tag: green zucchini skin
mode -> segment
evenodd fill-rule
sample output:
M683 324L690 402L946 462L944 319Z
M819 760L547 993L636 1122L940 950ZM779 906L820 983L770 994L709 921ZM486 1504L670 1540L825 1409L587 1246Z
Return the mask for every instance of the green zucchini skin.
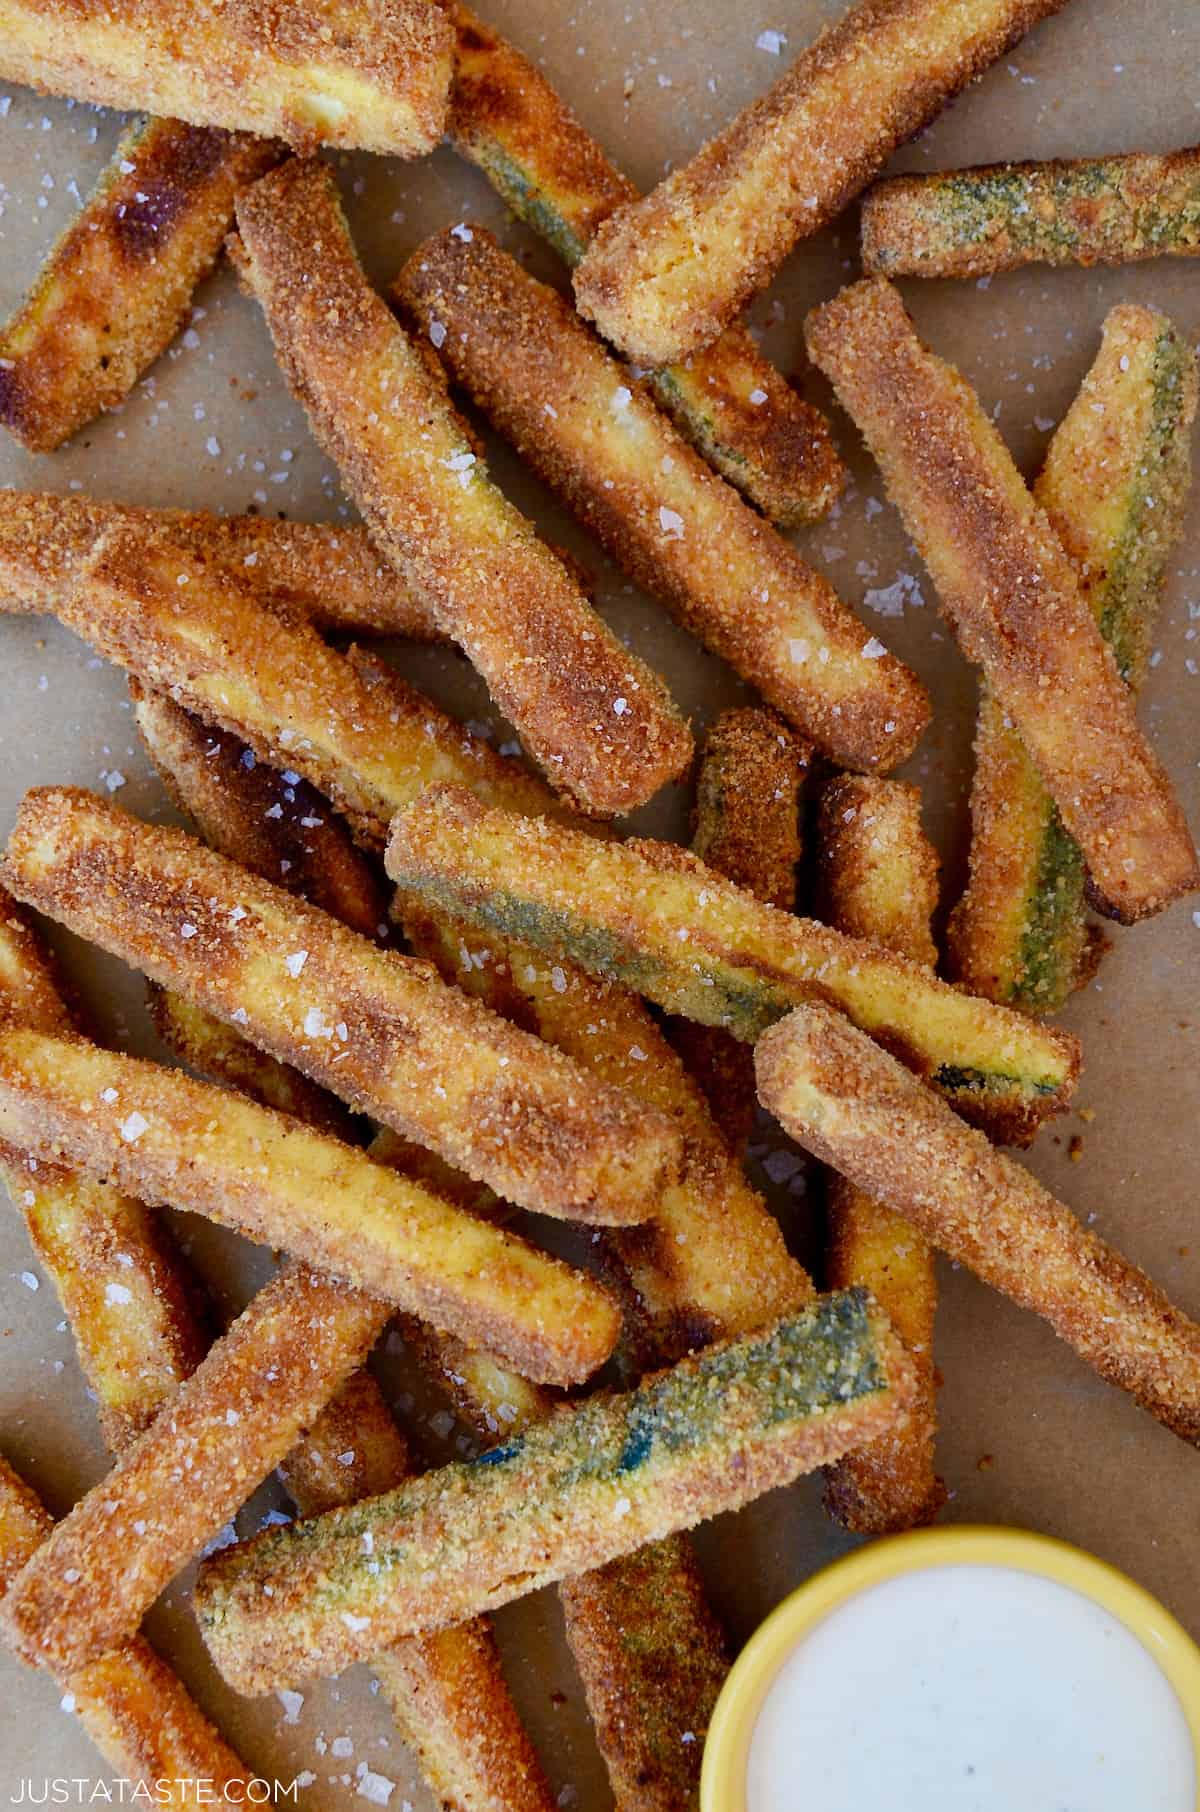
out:
M1190 433L1197 402L1196 358L1186 340L1165 316L1135 305L1121 305L1107 319L1100 354L1052 444L1035 492L1076 565L1095 618L1125 681L1137 692L1145 678L1164 579L1183 518L1190 478ZM949 943L956 971L972 990L1034 1015L1053 1012L1092 976L1107 944L1087 923L1087 871L1081 854L1015 731L1006 721L984 685L977 732L970 884L950 920Z
M870 1296L852 1289L813 1302L749 1336L704 1350L621 1395L591 1397L470 1462L442 1467L381 1496L260 1536L205 1563L195 1598L206 1640L226 1678L244 1691L262 1692L366 1658L407 1634L449 1624L620 1556L745 1502L883 1431L906 1414L912 1383L911 1363Z
M1164 156L1143 154L985 166L920 177L900 177L880 183L865 200L862 219L863 257L865 269L874 274L944 277L982 276L1035 263L1058 265L1120 264L1159 256L1200 254L1200 148L1189 148Z

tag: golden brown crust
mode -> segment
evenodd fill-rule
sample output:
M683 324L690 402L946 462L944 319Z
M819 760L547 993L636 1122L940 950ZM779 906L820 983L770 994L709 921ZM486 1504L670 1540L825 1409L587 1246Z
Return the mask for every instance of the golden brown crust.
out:
M320 1671L337 1671L403 1633L445 1625L594 1567L746 1502L876 1435L908 1413L911 1365L880 1312L860 1292L820 1300L756 1334L685 1360L624 1396L588 1398L491 1452L488 1461L446 1466L381 1497L284 1530L271 1530L204 1563L194 1597L206 1641L225 1678L240 1691L267 1691Z
M538 68L493 29L460 5L454 9L459 43L448 130L455 148L479 167L509 207L553 246L570 266L575 265L603 219L637 194ZM651 374L655 396L684 436L713 467L780 527L794 527L820 519L831 506L846 480L825 420L764 357L744 326L737 324L684 364Z
M1133 703L1087 606L1074 571L1048 519L1030 495L989 417L960 375L921 344L897 290L878 277L850 287L810 316L806 328L810 352L865 435L893 498L930 568L944 610L969 658L983 666L1001 707L1012 718L1085 859L1100 909L1126 923L1148 916L1200 884L1196 853L1168 777L1137 725Z
M910 1221L948 1254L1018 1303L1039 1313L1102 1377L1124 1389L1182 1439L1200 1445L1200 1330L1144 1274L1084 1226L1022 1167L965 1124L893 1060L826 1005L812 1002L763 1035L755 1052L761 1100L807 1149Z
M1144 153L978 166L925 176L902 176L881 181L864 198L861 215L862 262L868 274L977 277L1036 263L1071 265L1120 264L1165 255L1196 255L1200 250L1200 149L1193 147L1165 155Z
M256 1240L298 1254L326 1272L494 1351L536 1378L577 1383L605 1360L615 1341L619 1322L613 1306L591 1280L494 1225L473 1218L360 1152L237 1095L147 1062L28 1032L0 1033L0 1138L50 1163L69 1163L115 1180L142 1198L189 1209Z
M709 1721L728 1671L724 1637L708 1605L694 1553L686 1535L679 1534L641 1548L597 1570L563 1581L559 1588L568 1642L582 1681L599 1748L604 1757L616 1804L623 1812L679 1812L698 1803L701 1764Z
M599 816L633 810L683 769L691 756L691 738L660 679L625 648L590 607L566 570L492 482L426 360L367 282L355 254L328 166L292 159L244 193L237 208L240 237L235 253L242 276L263 308L283 370L382 549L484 676L495 699L554 784Z
M401 888L420 893L429 908L470 920L486 932L520 936L554 957L568 957L607 980L622 980L671 1011L726 1028L748 1043L797 1002L817 995L832 1001L944 1092L964 1115L975 1116L998 1136L1029 1139L1043 1118L1066 1105L1078 1074L1079 1050L1075 1039L1002 1008L966 996L894 953L761 904L675 845L643 839L607 843L570 828L487 809L461 788L433 789L393 821L386 866Z
M626 205L603 224L575 277L579 308L620 348L643 364L662 364L710 341L770 278L797 241L828 224L878 172L894 149L932 120L947 102L1040 20L1061 9L1066 0L859 0L801 54L781 79L642 201Z
M0 1175L25 1223L35 1251L62 1302L108 1445L115 1450L139 1433L202 1357L207 1342L193 1310L188 1276L166 1230L144 1206L108 1184L59 1166L34 1163L22 1148L0 1145ZM55 973L29 916L0 888L0 1020L60 1036L71 1036L75 1025Z
M56 612L74 590L80 571L104 533L121 522L167 529L194 557L224 567L253 590L267 608L297 611L322 628L353 634L385 634L423 641L442 639L428 613L374 548L362 527L292 522L254 516L219 517L204 511L156 510L81 497L6 490L0 493L0 612Z
M103 411L117 407L174 336L183 321L196 286L214 266L230 223L237 189L266 172L283 154L283 147L244 135L152 118L134 125L123 135L94 193L48 254L25 301L0 331L0 421L30 451L50 452Z
M945 1501L945 1489L935 1472L936 1390L933 1342L937 1289L934 1251L914 1227L840 1176L832 1176L827 1191L829 1238L825 1280L830 1288L865 1286L883 1307L913 1360L916 1382L912 1411L906 1424L840 1461L827 1475L826 1505L841 1524L864 1535L893 1532L930 1522ZM929 925L938 900L938 861L922 830L919 789L896 782L841 775L824 788L819 811L819 881L825 916L838 931L871 938L932 969L938 956Z
M433 150L442 130L452 69L453 33L443 11L429 0L309 0L280 9L263 0L142 0L136 7L125 0L6 0L0 69L3 78L90 102L281 138L301 150L327 143L414 157Z
M702 643L727 661L832 758L847 766L885 769L906 758L927 722L927 699L916 678L874 640L820 576L704 464L560 296L525 273L482 228L472 227L469 238L450 232L426 241L401 272L396 291L428 333L438 321L447 329L441 354L473 399L637 582L657 596Z
M55 1528L7 1591L0 1614L2 1632L25 1659L60 1674L73 1672L132 1635L157 1594L236 1512L366 1354L386 1322L388 1311L372 1297L294 1265L264 1287L141 1437L121 1454L110 1471Z
M49 788L27 796L8 847L9 886L164 985L177 988L276 1056L404 1135L428 1144L458 1168L493 1185L502 1196L545 1212L598 1221L642 1219L679 1168L679 1137L669 1122L585 1074L577 1065L443 985L428 966L382 949L170 828L148 826L87 793Z
M4 1457L0 1455L0 1599L6 1593L10 1584L52 1530L53 1519L32 1488L16 1471Z
M132 680L130 684L135 722L166 789L179 809L190 817L205 842L220 853L302 897L364 937L387 937L388 899L381 873L356 846L345 824L324 799L292 769L280 770L260 761L235 737L204 725L168 696Z
M299 772L340 808L363 843L381 846L391 814L429 783L453 777L528 810L546 802L547 791L516 762L496 754L395 676L384 687L324 642L310 623L266 608L255 594L226 570L210 566L175 541L170 530L123 523L105 533L58 613L63 621L150 687L163 690L202 718L238 736L270 765Z

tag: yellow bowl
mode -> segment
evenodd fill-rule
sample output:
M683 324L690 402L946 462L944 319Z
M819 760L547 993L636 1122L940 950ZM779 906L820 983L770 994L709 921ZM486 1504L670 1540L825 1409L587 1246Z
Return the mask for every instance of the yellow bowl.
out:
M806 1634L852 1597L902 1575L940 1567L967 1565L1007 1568L1050 1579L1097 1603L1139 1639L1173 1687L1189 1726L1200 1783L1200 1650L1182 1626L1154 1597L1110 1565L1067 1543L1042 1535L1001 1527L964 1525L913 1532L876 1541L821 1570L782 1602L750 1639L731 1671L717 1703L706 1742L701 1781L701 1812L747 1812L745 1784L752 1734L765 1698L781 1666Z

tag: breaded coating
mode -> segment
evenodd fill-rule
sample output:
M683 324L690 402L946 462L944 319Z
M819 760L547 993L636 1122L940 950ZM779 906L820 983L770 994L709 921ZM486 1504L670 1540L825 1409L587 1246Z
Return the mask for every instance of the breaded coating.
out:
M1103 1377L1125 1390L1182 1439L1200 1445L1200 1330L1146 1276L1091 1231L1013 1159L993 1148L982 1134L966 1126L902 1066L824 1002L810 1002L762 1037L756 1052L760 1097L794 1138L826 1163L910 1221L939 1247L1017 1303L1034 1310Z
M355 1119L342 1103L287 1064L283 1064L242 1037L237 1031L179 994L150 984L147 989L149 1010L157 1035L180 1061L203 1076L226 1087L236 1089L261 1105L301 1120L321 1132L347 1143L357 1143Z
M808 1299L812 1287L804 1271L788 1254L780 1229L717 1131L706 1103L640 998L624 989L594 978L570 961L448 918L422 917L418 902L405 901L403 914L410 941L450 981L565 1053L603 1083L624 1090L648 1112L666 1114L684 1137L681 1176L662 1190L643 1226L604 1230L597 1253L625 1303L624 1354L640 1370L665 1364L714 1339L757 1326ZM481 1382L477 1377L466 1395L479 1394Z
M142 1204L107 1183L57 1165L35 1162L21 1146L0 1143L0 1175L25 1223L35 1252L61 1300L108 1445L115 1450L140 1432L198 1362L208 1344L192 1310L188 1276L165 1228ZM75 1027L47 956L29 918L0 889L0 1017L6 1025L25 1025L54 1036L70 1036Z
M93 103L280 138L302 151L324 144L373 150L399 156L420 156L435 148L443 128L453 59L453 31L434 0L296 0L284 9L263 0L139 0L6 0L0 52L0 77Z
M597 616L566 569L496 486L422 348L409 339L360 268L328 165L292 159L241 195L237 213L240 236L234 247L242 278L261 304L285 375L384 553L483 675L494 698L554 785L596 816L631 811L681 772L691 757L691 739L663 684Z
M236 190L266 172L284 153L271 141L150 117L125 131L88 202L51 249L26 300L0 331L0 420L30 452L50 452L103 411L119 404L171 341L186 317L196 285L213 269L232 219Z
M928 1242L911 1224L840 1175L830 1175L827 1192L829 1246L825 1282L834 1289L860 1285L869 1290L887 1314L913 1361L917 1384L908 1423L844 1458L828 1472L825 1499L829 1512L847 1528L863 1534L887 1534L931 1522L946 1499L945 1487L935 1473L936 1389L933 1343L937 1288L934 1254ZM820 804L818 859L823 914L835 928L851 936L872 937L890 949L932 969L938 957L929 926L938 901L938 862L921 826L921 801L918 789L895 782L842 775L825 787Z
M895 288L877 277L852 286L809 316L806 331L810 352L831 381L882 468L887 487L934 579L942 607L968 658L982 666L1001 710L1013 721L1087 864L1093 905L1126 924L1154 913L1200 884L1195 850L1168 776L1137 725L1133 702L1084 597L1075 569L1048 516L1029 493L989 415L959 373L923 346Z
M595 1570L562 1581L559 1590L568 1642L583 1684L588 1707L619 1812L683 1812L699 1804L700 1773L707 1729L729 1667L723 1634L709 1606L691 1542L681 1533L641 1547Z
M206 1562L197 1583L196 1606L206 1640L223 1675L241 1691L261 1692L346 1666L402 1633L439 1627L608 1561L751 1499L883 1431L907 1411L912 1367L881 1314L860 1291L818 1300L753 1336L707 1349L621 1395L591 1397L470 1463L445 1466L388 1494L284 1530L273 1529Z
M980 166L929 175L903 176L879 182L864 198L861 216L862 262L868 274L972 278L1040 262L1058 266L1130 263L1158 256L1200 254L1200 148L1191 147L1164 156L1145 153Z
M227 570L206 564L174 541L170 531L125 524L108 531L81 572L76 588L58 611L62 621L149 687L166 690L183 706L248 743L256 755L276 767L291 767L337 804L363 843L381 847L391 815L429 784L453 778L523 809L543 809L548 792L516 762L495 753L397 678L384 694L303 620L273 611Z
M0 1607L0 1631L26 1660L61 1675L93 1661L136 1631L144 1613L163 1588L236 1512L366 1355L387 1320L388 1309L366 1294L293 1264L261 1290L150 1426L50 1534L10 1586Z
M692 851L711 868L766 903L790 912L795 908L795 871L801 855L800 796L812 759L811 747L774 714L756 706L725 711L715 720L704 742L697 776ZM678 1018L669 1025L669 1037L702 1089L718 1125L735 1152L743 1152L754 1123L756 1100L752 1056L746 1046L721 1029Z
M458 44L448 129L453 146L478 167L514 213L548 241L570 267L576 265L602 220L638 195L537 67L520 51L461 4L454 9ZM684 363L648 374L656 398L697 452L780 527L800 527L825 516L846 480L823 415L803 399L761 353L746 327L736 324L710 346Z
M166 986L174 987L304 1074L524 1207L603 1223L644 1219L678 1171L680 1138L670 1122L586 1074L578 1065L443 984L428 966L385 950L170 828L149 826L82 790L46 789L27 794L8 845L6 879L14 892Z
M166 694L131 681L135 722L162 782L178 809L191 818L204 841L224 855L305 899L366 937L384 937L388 921L388 895L378 870L355 845L346 826L323 797L290 768L283 771L257 759L239 739L202 723Z
M105 531L119 524L136 523L151 528L165 528L196 557L228 569L250 587L267 607L300 612L319 627L347 633L383 634L423 641L442 639L430 616L376 550L361 527L290 522L257 516L219 517L203 511L156 510L68 495L0 490L0 612L56 612L75 589L79 573Z
M604 1361L615 1343L619 1317L597 1284L500 1228L472 1218L364 1154L246 1098L151 1063L28 1031L0 1032L0 1138L50 1163L66 1162L114 1180L141 1198L191 1210L265 1244L288 1250L361 1289L494 1351L535 1378L561 1383L582 1381Z
M766 285L797 241L823 228L872 180L896 148L927 125L953 97L1040 20L1060 10L1066 0L859 0L804 50L778 82L642 201L626 205L601 226L575 277L579 308L615 344L641 364L664 364L710 342L756 292Z
M401 888L419 892L431 908L531 943L645 994L669 1011L723 1027L748 1043L797 1003L817 995L833 1001L948 1097L960 1112L1012 1141L1030 1137L1044 1118L1066 1106L1078 1071L1079 1046L1070 1036L959 992L888 950L761 904L681 848L645 839L608 844L563 827L487 809L462 789L433 789L394 821L387 857L388 871Z
M1127 685L1136 694L1143 680L1168 564L1181 532L1191 475L1191 430L1197 407L1197 362L1190 346L1165 315L1128 303L1111 310L1105 322L1100 352L1056 435L1034 492L1073 564L1086 601ZM1052 1012L1093 974L1106 944L1085 918L1085 861L1010 720L985 680L976 730L969 885L950 919L949 948L957 973L970 990L1035 1013Z
M209 1797L215 1803L240 1804L238 1792L226 1794L227 1783L236 1783L242 1794L252 1771L231 1751L191 1699L181 1681L141 1637L135 1636L59 1682L67 1691L62 1704L73 1709L105 1760L131 1782L159 1791L158 1805L179 1806L195 1802L181 1783L204 1779ZM0 1457L0 1598L50 1534L54 1521L25 1481Z
M851 767L888 768L909 755L928 719L928 702L916 678L874 640L823 579L705 464L557 293L530 277L481 227L427 239L397 280L397 294L433 338L444 327L440 350L453 376L634 580L661 600L684 626L757 688L772 705L838 762Z

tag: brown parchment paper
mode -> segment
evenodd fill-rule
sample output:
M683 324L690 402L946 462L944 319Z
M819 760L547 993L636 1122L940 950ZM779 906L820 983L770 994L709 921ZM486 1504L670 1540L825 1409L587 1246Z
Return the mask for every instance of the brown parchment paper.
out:
M950 1490L947 1519L1020 1524L1075 1541L1131 1572L1200 1635L1200 1458L1092 1375L1038 1322L947 1265L936 1349L942 1371L940 1464ZM1083 1038L1086 1064L1074 1111L1044 1133L1030 1161L1041 1178L1200 1315L1197 1144L1200 927L1190 901L1117 939L1098 981L1062 1015ZM0 483L144 501L332 517L347 506L277 374L262 322L224 270L202 288L191 327L125 405L52 457L32 458L0 439ZM490 0L489 16L537 59L632 176L647 186L778 74L782 61L757 42L764 31L785 33L785 57L841 10L841 0L661 0L653 8L619 0ZM1181 145L1200 138L1195 76L1200 30L1196 0L1072 0L895 161L895 168ZM976 383L1023 468L1031 472L1094 353L1104 312L1120 298L1163 306L1193 338L1200 326L1197 265L1166 261L1103 273L1029 271L978 284L905 285L923 333ZM931 685L936 719L908 772L924 789L927 825L944 852L947 904L962 880L975 682L938 617L931 589L848 422L836 420L855 486L834 518L803 538L804 550L854 604L905 579L902 616L863 616ZM52 622L0 619L0 834L26 786L47 781L111 787L130 809L156 817L166 801L136 747L122 678ZM307 1688L301 1709L235 1700L208 1668L188 1612L185 1578L153 1613L150 1630L253 1768L266 1777L313 1776L303 1802L320 1812L355 1800L360 1763L395 1783L391 1812L430 1804L363 1671ZM60 1512L104 1471L105 1459L58 1305L7 1205L0 1212L0 1446ZM116 140L118 117L16 90L0 99L0 312L12 309ZM506 217L482 179L445 149L419 165L352 156L339 164L358 241L374 278L387 281L422 234L462 219L484 220L549 276L554 260ZM699 1540L714 1599L737 1644L792 1586L851 1543L825 1519L811 1479L705 1529ZM541 1594L497 1619L511 1679L563 1806L599 1812L611 1803L551 1594ZM505 452L495 466L517 502L596 571L602 610L667 678L700 727L744 690L619 576ZM1165 604L1143 716L1200 826L1200 498ZM0 1789L40 1795L47 1775L100 1781L106 1772L49 1684L0 1656ZM858 272L855 212L798 253L750 313L773 358L798 371L804 310ZM139 982L111 961L57 939L105 1035L152 1052ZM801 1251L811 1248L818 1192L767 1129L753 1157ZM230 1306L263 1274L264 1258L193 1220L182 1227L196 1264ZM458 658L442 652L397 650L403 669L466 717L494 724L487 696ZM452 1453L461 1436L436 1402L417 1396L400 1354L387 1354L391 1383L433 1455ZM683 837L687 799L675 791L641 814L646 829ZM268 1488L240 1519L248 1530L277 1499Z

